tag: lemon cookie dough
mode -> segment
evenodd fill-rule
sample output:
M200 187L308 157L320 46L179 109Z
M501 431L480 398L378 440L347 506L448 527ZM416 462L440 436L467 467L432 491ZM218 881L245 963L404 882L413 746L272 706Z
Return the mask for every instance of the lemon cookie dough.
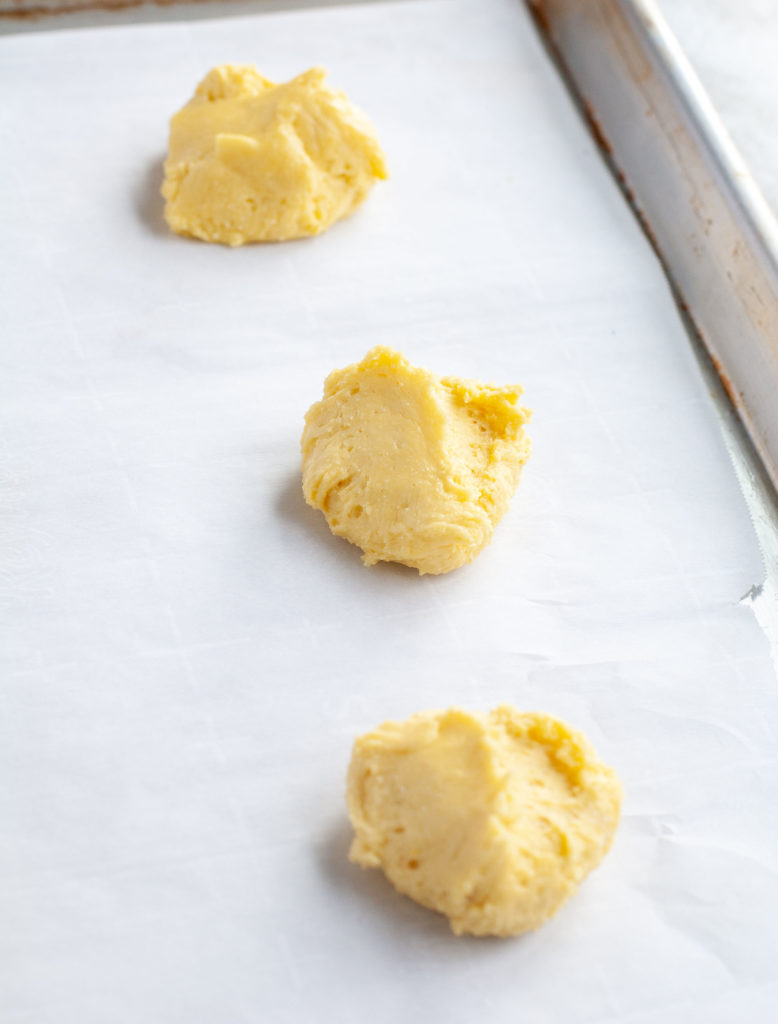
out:
M535 929L552 916L573 893L584 877L599 864L612 843L620 812L621 787L614 771L601 763L585 737L554 718L538 713L520 713L508 705L484 714L453 710L417 714L403 722L388 722L356 740L348 775L348 809L355 832L349 859L365 867L380 867L397 889L423 905L447 915L455 934L511 936Z
M165 216L170 228L179 233L235 246L254 241L277 241L318 234L353 211L364 200L376 180L388 177L384 158L373 128L365 116L351 105L345 94L325 84L326 71L316 67L279 86L262 77L254 67L225 65L212 70L197 87L194 97L171 119L169 149L162 192L166 201Z
M359 363L331 373L325 382L323 399L308 410L302 439L304 496L309 504L323 512L332 531L362 548L367 566L380 561L398 562L418 569L420 573L445 573L473 560L492 537L493 530L507 509L530 449L524 428L530 413L519 405L520 387L497 387L451 377L442 378L410 364L399 352L378 346Z

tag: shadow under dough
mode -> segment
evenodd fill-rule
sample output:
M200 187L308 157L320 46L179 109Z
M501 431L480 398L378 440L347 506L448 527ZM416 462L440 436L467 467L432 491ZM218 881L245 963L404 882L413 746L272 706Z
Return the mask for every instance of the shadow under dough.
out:
M300 474L294 474L279 491L275 509L282 519L303 531L328 550L345 559L352 565L359 565L361 558L361 550L345 538L336 536L331 532L323 514L306 503L303 495ZM396 562L379 562L371 567L362 567L362 571L367 572L379 577L404 579L418 581L421 575L414 569Z
M412 942L417 949L432 948L445 949L445 956L461 957L463 962L471 963L474 955L488 957L507 942L525 942L524 936L507 940L493 936L454 935L445 915L422 906L396 890L380 869L365 869L348 861L348 853L353 833L346 819L339 819L318 846L318 858L323 875L337 890L342 891L344 900L357 900L369 915L378 919L399 937L402 943Z
M453 937L445 917L421 906L395 889L380 869L365 869L349 861L348 854L353 833L347 821L341 819L324 839L319 848L319 859L323 874L338 890L343 890L345 898L358 900L392 927L413 928L417 934L423 933L439 937Z
M164 218L164 200L160 192L164 176L164 158L160 157L148 166L137 187L135 198L135 208L140 221L155 235L171 238L173 235Z
M331 551L337 551L353 560L359 557L358 549L343 539L334 536L330 530L322 513L308 505L304 499L300 474L295 472L279 490L276 505L276 511L283 521L298 529Z

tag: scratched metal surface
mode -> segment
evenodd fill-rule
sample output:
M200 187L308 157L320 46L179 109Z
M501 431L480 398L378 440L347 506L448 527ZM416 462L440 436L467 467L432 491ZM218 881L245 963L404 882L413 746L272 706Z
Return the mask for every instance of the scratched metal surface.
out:
M119 26L125 24L183 21L245 16L251 14L329 6L344 6L368 2L372 0L337 0L336 5L329 0L148 0L31 0L0 0L0 34L7 33L56 30L76 27Z
M778 521L776 495L778 476L778 227L771 209L654 0L579 3L575 0L529 0L540 29L615 178L664 264L703 374L715 398L723 432L759 538L766 574L745 596L778 653ZM775 188L776 146L755 131L750 112L741 132L751 151L765 160L767 182ZM762 39L778 38L778 18L764 19ZM772 62L763 61L763 81L778 84ZM752 41L759 21L746 23Z
M664 263L672 285L703 340L773 482L778 485L778 421L775 398L778 393L778 224L740 155L732 143L680 47L652 0L595 0L585 5L573 0L532 0L532 7L564 70L622 187Z

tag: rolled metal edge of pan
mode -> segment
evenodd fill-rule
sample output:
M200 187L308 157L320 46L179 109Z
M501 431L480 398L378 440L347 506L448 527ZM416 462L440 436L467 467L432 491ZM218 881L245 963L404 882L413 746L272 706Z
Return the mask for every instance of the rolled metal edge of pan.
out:
M778 224L679 45L652 0L526 0L563 69L596 137L657 251L681 303L703 341L776 490L778 486Z

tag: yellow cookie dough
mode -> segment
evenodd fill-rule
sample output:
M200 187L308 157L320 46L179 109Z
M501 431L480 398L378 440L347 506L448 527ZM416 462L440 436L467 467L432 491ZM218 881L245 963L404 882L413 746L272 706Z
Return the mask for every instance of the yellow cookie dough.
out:
M169 150L162 193L166 200L165 217L172 230L212 242L220 242L235 246L254 241L277 241L318 234L353 211L364 200L376 180L388 177L383 154L368 118L351 105L345 94L325 84L326 71L316 67L279 86L262 77L253 66L223 66L213 69L197 87L194 97L171 120Z
M615 772L600 762L585 736L552 717L537 713L523 713L503 705L487 715L455 709L417 714L404 722L388 722L356 740L348 775L348 809L355 832L349 859L365 867L381 867L397 889L423 905L447 915L455 934L511 936L535 929L552 916L575 891L582 879L599 864L612 843L620 812L621 788Z
M471 561L491 539L494 528L506 511L531 447L524 429L530 412L518 405L521 388L491 386L451 377L443 378L411 365L400 353L378 346L359 363L331 373L325 382L323 399L307 412L302 440L304 493L307 503L323 512L332 531L362 548L366 566L381 561L400 562L424 573L443 574Z

